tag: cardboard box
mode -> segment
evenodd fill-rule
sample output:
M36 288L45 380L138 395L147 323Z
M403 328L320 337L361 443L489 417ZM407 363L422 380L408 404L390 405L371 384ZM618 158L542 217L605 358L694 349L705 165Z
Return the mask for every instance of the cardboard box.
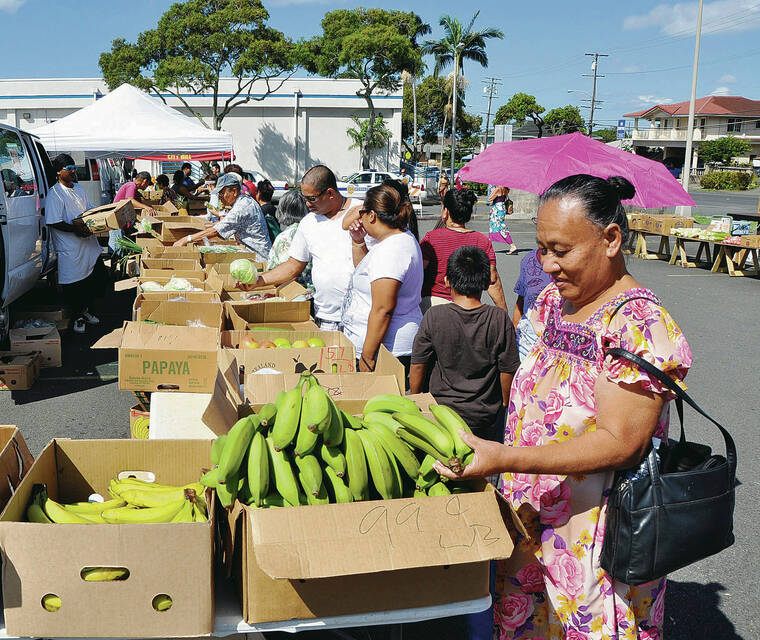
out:
M50 497L64 503L85 500L95 491L106 497L108 482L122 472L153 472L157 483L177 485L195 481L209 458L210 440L53 440L41 453L14 494L0 520L0 543L3 555L2 584L6 627L9 635L40 637L155 637L200 636L212 633L214 621L213 557L214 521L191 523L111 525L37 524L23 522L34 483L45 483ZM130 577L120 582L85 582L80 576L81 568L92 566L127 567ZM61 609L51 614L41 606L41 598L50 592L61 597ZM174 602L171 608L161 613L153 610L152 599L157 594L168 594Z
M140 309L144 301L166 301L197 302L204 303L211 302L220 303L219 295L215 292L202 291L198 292L171 292L167 291L157 292L150 292L144 291L136 296L133 304L132 313L132 320L136 320Z
M63 307L55 305L38 305L29 307L17 308L12 311L13 325L20 321L31 320L38 320L55 323L60 333L68 329L71 321L68 310Z
M199 217L187 216L175 216L168 218L155 218L149 217L152 227L152 235L165 243L173 243L180 239L203 230L208 226L207 221Z
M161 277L169 277L174 276L180 278L195 279L203 281L207 277L198 260L176 258L155 258L141 257L140 268L140 274L142 278Z
M129 422L130 426L130 437L133 439L138 439L145 440L149 438L150 416L150 412L145 410L139 405L135 405L130 410L130 418Z
M137 280L137 294L145 293L142 288L142 284L149 281L158 283L164 287L172 278L168 276L161 277L157 276L152 277L139 277ZM196 289L200 291L214 291L214 289L208 286L205 281L195 278L183 278L186 280ZM185 293L183 292L173 292L176 293Z
M185 327L209 327L221 331L223 323L223 306L221 302L193 302L174 300L144 300L135 311L134 321L139 322L150 322L162 325Z
M209 200L188 200L186 206L188 212L198 215L207 213L207 209L206 205L208 204Z
M180 259L200 260L201 255L198 249L195 245L189 245L182 247L167 246L162 244L154 238L157 244L153 246L146 247L143 253L144 257L155 258Z
M249 623L315 618L438 605L488 596L489 560L509 557L515 548L508 529L514 516L509 506L491 485L483 483L475 493L422 499L404 499L272 509L251 509L238 503L226 519L220 517L226 549L234 548L229 561L238 587L244 619Z
M207 273L215 273L222 277L230 275L231 271L230 267L233 260L228 260L230 261L218 262L210 265L206 265L205 269ZM266 263L247 257L251 253L247 252L246 260L248 258L259 273L266 271ZM215 254L218 255L237 255L235 254ZM243 256L237 256L238 258Z
M745 235L741 237L741 244L740 246L748 248L760 248L760 235Z
M310 300L294 301L294 299L304 294L305 290L301 285L295 282L291 282L270 291L284 300L276 301L229 300L224 303L228 329L245 330L252 324L289 323L310 321L311 305ZM207 281L210 287L219 290L218 276L212 274ZM221 286L221 291L226 298L232 295L229 289ZM257 292L268 291L268 289L262 289Z
M27 390L31 388L39 377L40 369L40 353L36 351L24 354L22 353L0 352L0 390Z
M144 251L147 250L158 247L164 247L163 243L159 239L155 238L152 234L137 233L134 238L135 243L142 247Z
M244 258L255 262L257 259L257 254L246 249L246 250L236 252L222 253L206 252L202 253L202 259L204 266L208 267L221 264L228 264L237 259ZM267 268L264 265L264 270Z
M28 353L32 351L37 351L41 352L40 367L45 368L59 367L62 365L61 340L58 330L54 327L42 327L44 328L11 329L9 333L10 345L10 351L16 353Z
M4 480L0 485L0 512L2 512L21 481L29 471L34 460L20 431L13 425L0 425L0 475Z
M136 217L135 210L130 200L124 200L116 203L108 204L85 211L81 216L73 221L81 220L94 235L107 235L110 230L119 230L131 223L135 223Z
M158 325L139 322L126 322L123 328L114 331L97 341L91 348L118 348L119 378L119 388L123 390L140 391L177 391L201 393L211 393L214 388L217 371L217 355L219 339L219 330L214 328Z
M694 222L693 218L678 216L661 215L659 216L654 216L650 225L650 230L654 233L662 235L670 235L672 229L679 228L693 228Z
M158 199L144 202L142 205L135 205L138 218L149 217L154 217L158 218L174 216L178 215L179 211L175 205L169 201L163 204L159 204L161 196L159 195ZM153 209L153 214L149 213L148 209Z

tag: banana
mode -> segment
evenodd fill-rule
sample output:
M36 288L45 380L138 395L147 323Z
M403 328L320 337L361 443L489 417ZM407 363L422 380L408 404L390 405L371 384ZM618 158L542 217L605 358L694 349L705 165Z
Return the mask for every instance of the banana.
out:
M433 468L424 474L420 474L416 479L416 488L422 490L426 490L438 482L440 482L440 477L437 472Z
M447 486L440 481L429 488L427 491L428 496L439 496L450 495L451 493Z
M445 428L430 420L420 415L416 415L396 413L392 416L403 425L404 429L417 437L425 440L431 444L436 450L447 456L446 461L454 457L454 443L449 433Z
M460 430L468 433L472 433L471 429L464 421L461 416L448 406L435 404L430 404L430 411L438 422L447 429L454 443L454 452L460 463L460 468L454 471L461 471L461 462L472 451L471 447L464 442L459 434Z
M309 492L306 493L306 499L308 505L314 505L329 504L329 496L326 488L323 484L320 488L319 492L315 495Z
M214 488L218 485L220 479L218 466L203 474L200 479L200 484L205 487Z
M419 470L419 475L425 476L431 473L435 473L433 466L437 459L437 458L427 453L421 462Z
M327 428L323 435L323 440L326 445L332 447L338 446L342 443L344 435L344 426L342 416L340 411L328 394L328 402L330 406L330 420Z
M324 473L328 481L327 486L329 492L335 503L348 503L353 501L353 497L348 487L342 479L337 474L333 468L329 466L324 468Z
M300 472L299 477L302 486L308 497L309 494L316 496L319 495L323 482L323 476L322 469L317 458L313 455L299 456L295 458L295 462Z
M355 501L365 500L369 498L369 482L367 464L366 458L361 440L359 435L360 431L352 429L346 429L344 435L344 453L346 460L346 467L348 478L348 483L349 489Z
M277 405L274 403L266 403L260 410L258 414L260 421L260 427L267 428L273 425L275 421L277 412Z
M320 433L324 433L330 425L331 417L332 416L327 392L318 384L313 384L304 395L302 411L305 417L306 424L309 430Z
M471 453L466 454L462 460L462 466L463 468L468 466L472 463L474 459L475 453L474 451L469 452Z
M394 488L395 480L391 464L385 450L373 434L365 429L356 432L359 436L363 447L371 477L375 488L383 499L392 499L394 494Z
M183 498L169 502L159 507L136 509L125 507L107 510L102 513L103 519L112 524L160 523L166 523L171 521L188 500Z
M60 597L52 594L46 594L42 599L42 604L45 609L50 612L54 612L58 611L61 607L62 603Z
M299 421L298 431L294 449L295 456L304 456L308 455L314 450L318 443L320 433L309 429L306 411L302 410ZM305 407L305 398L304 405Z
M319 453L320 457L327 467L331 467L338 477L343 478L346 472L346 460L344 455L338 447L329 447L323 443L319 449Z
M193 506L193 522L205 522L209 520L206 515L196 502Z
M81 502L64 505L66 509L79 515L85 516L88 514L98 515L107 509L120 507L126 504L125 500L121 498L117 498L103 502Z
M140 416L135 418L132 424L132 434L135 439L148 439L149 435L149 419L144 416Z
M416 499L428 497L426 492L422 489L416 488L412 497Z
M92 523L99 524L107 524L105 520L102 517L100 513L79 513L81 514L76 514ZM68 505L60 505L69 512L74 513L68 507Z
M404 441L397 436L395 432L385 425L378 421L365 421L365 427L377 436L388 453L392 454L395 459L400 463L409 478L415 479L419 473L420 464L415 455Z
M405 397L391 394L379 394L368 400L363 409L363 414L366 415L371 412L402 413L421 414L421 411L413 401Z
M39 504L32 502L27 508L26 514L29 522L34 523L44 523L48 524L53 522L46 514L43 509Z
M298 386L286 392L282 398L278 398L279 404L277 407L277 413L274 425L269 434L273 445L277 451L285 448L292 442L296 434L299 424L299 417L302 410L302 403L301 390Z
M125 501L131 505L147 508L161 507L166 504L184 498L186 487L175 487L169 490L129 489L123 489L119 494ZM197 494L202 496L205 488L197 482L193 485L188 486Z
M212 466L215 466L219 464L219 461L227 440L227 433L216 438L212 444L210 452L210 461Z
M219 483L216 487L216 492L221 505L225 508L231 507L237 496L237 491L238 483L229 478L227 483Z
M252 438L259 424L259 418L255 415L251 415L237 421L230 430L227 435L228 437L218 463L220 478L226 483L228 479L236 478L240 475L238 472L247 452Z
M253 437L248 451L247 468L247 484L250 494L252 500L257 506L261 506L262 501L269 491L269 457L265 438L262 433L258 432Z
M299 491L297 481L290 460L290 456L286 451L276 449L273 438L269 437L266 440L268 450L270 467L273 471L275 483L275 487L280 495L292 505L296 505L300 504Z
M165 611L171 608L173 601L171 597L165 594L159 594L153 598L152 603L153 608L158 611Z
M397 432L398 436L414 448L419 450L442 462L446 463L448 461L448 457L439 451L426 440L420 438L408 431L404 428L400 428Z
M193 502L189 500L185 500L183 504L179 510L175 515L169 522L174 523L188 523L193 522Z
M394 455L384 447L382 441L375 435L370 432L369 433L374 436L376 443L380 445L385 451L387 457L390 464L394 482L393 483L392 494L393 498L401 498L404 491L404 487L402 475L399 469L398 463Z
M341 415L343 420L344 426L344 430L349 428L357 430L362 428L362 424L359 418L341 410Z
M262 507L287 507L294 506L283 498L281 495L276 492L270 492L262 501Z
M59 524L95 524L91 521L82 516L66 510L62 505L47 497L43 505L43 509L48 518L53 522Z
M379 423L391 429L395 435L395 432L403 426L399 422L395 420L391 414L377 411L367 413L363 416L362 423L365 426L370 423Z
M116 567L85 567L80 573L81 577L86 581L95 582L105 582L125 580L129 575L128 569Z

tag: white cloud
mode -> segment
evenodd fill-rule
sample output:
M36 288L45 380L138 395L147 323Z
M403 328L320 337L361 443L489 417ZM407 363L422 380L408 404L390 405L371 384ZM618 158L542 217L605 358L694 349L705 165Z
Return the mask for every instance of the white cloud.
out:
M738 80L737 79L734 75L730 74L724 74L719 80L720 84L721 83L727 84L734 83Z
M4 11L10 13L15 13L27 0L0 0L0 11Z
M756 0L715 0L711 2L706 2L703 7L702 34L748 31L760 28L760 2ZM650 27L659 27L661 33L671 36L690 35L696 32L698 4L694 2L687 3L659 4L646 14L632 15L625 18L623 24L624 30L635 30Z
M638 99L641 106L647 106L659 104L669 104L673 102L673 98L663 97L659 97L651 94L649 95L637 95Z
M730 88L726 86L720 86L710 93L711 96L727 96L731 94Z

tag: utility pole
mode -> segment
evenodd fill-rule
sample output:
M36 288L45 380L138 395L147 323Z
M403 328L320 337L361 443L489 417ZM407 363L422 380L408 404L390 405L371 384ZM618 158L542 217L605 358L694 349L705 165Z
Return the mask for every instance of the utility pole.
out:
M483 82L487 85L483 87L484 95L488 95L488 103L486 125L483 149L487 148L488 144L488 138L492 100L494 96L498 96L499 87L502 83L500 79L493 77L487 77Z
M596 102L595 97L596 93L597 77L606 77L603 75L598 75L598 57L608 57L608 54L604 54L595 52L593 53L585 53L586 56L593 57L592 67L593 75L589 74L584 74L584 77L593 77L593 84L591 97L591 101L589 123L589 128L588 137L592 136L593 127L594 111Z
M702 21L703 0L699 0L696 30L696 37L691 90L687 130L684 169L682 173L682 184L684 189L688 192L692 160L693 132L695 112L696 88L697 83Z

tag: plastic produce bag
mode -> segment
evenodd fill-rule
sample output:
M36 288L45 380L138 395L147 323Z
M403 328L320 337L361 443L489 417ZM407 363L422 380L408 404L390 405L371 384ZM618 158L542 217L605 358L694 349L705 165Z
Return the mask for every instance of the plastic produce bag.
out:
M192 284L187 280L183 278L179 278L172 276L170 280L164 285L163 289L167 291L189 291L193 289Z
M163 287L159 283L152 281L148 281L141 284L141 288L145 291L164 291Z

